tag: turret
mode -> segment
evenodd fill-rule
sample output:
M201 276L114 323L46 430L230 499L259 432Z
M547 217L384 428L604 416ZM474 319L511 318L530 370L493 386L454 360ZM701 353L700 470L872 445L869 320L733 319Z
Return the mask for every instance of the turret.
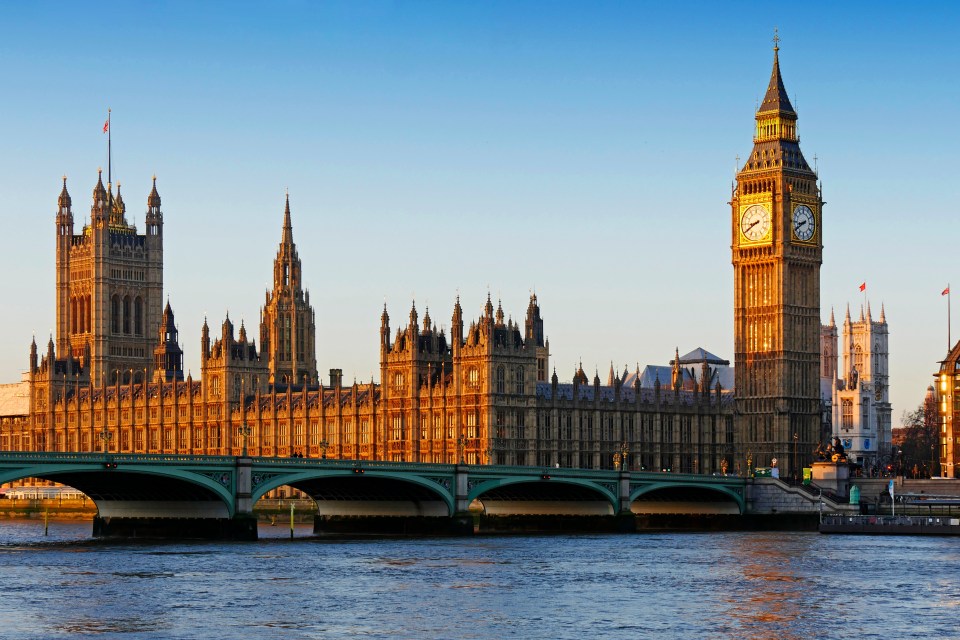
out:
M268 365L270 381L274 383L290 382L297 383L304 381L316 385L319 381L316 363L315 326L315 315L302 286L302 266L293 237L290 198L287 192L285 199L281 237L273 267L273 289L267 292L261 314L260 332L262 355Z
M422 334L426 336L426 335L430 335L432 326L429 311L429 307L426 307L425 311L425 315L423 321Z
M152 178L153 183L151 192L148 197L147 201L146 224L146 232L148 237L162 237L163 218L161 210L161 199L156 186L156 174Z
M98 181L94 188L92 196L91 219L91 223L94 228L102 228L106 223L109 217L108 202L108 195L102 181L102 170L98 168Z
M56 218L56 269L57 319L56 332L58 345L62 350L70 340L71 328L76 328L80 309L75 305L71 305L71 295L70 286L71 282L70 259L72 247L74 228L74 222L72 212L72 200L67 190L66 177L64 175L62 191L59 196Z
M456 300L452 317L451 336L453 355L458 357L463 341L463 330L464 326L463 322L462 309L460 303L459 294Z
M386 304L385 302L381 316L381 326L380 330L381 342L381 358L385 353L389 352L390 346L390 332L389 317Z
M201 360L204 361L210 356L210 334L206 316L205 315L201 333Z
M169 299L163 312L158 332L158 344L154 351L154 377L157 382L183 381L183 353L178 341L178 331ZM209 340L208 331L204 336Z
M526 315L525 330L525 340L529 341L531 346L544 346L544 330L537 298L535 293L530 296Z
M222 326L222 331L221 338L225 348L234 342L234 327L229 317L228 312Z
M36 341L34 336L32 340L30 348L30 372L33 373L37 371L38 365L38 354Z
M120 184L118 181L117 186L117 193L116 197L112 198L109 197L109 187L108 190L108 199L112 201L112 206L110 214L110 224L116 226L126 226L125 213L126 209L120 191Z
M675 358L672 364L673 364L671 382L673 390L678 392L682 388L683 382L683 372L680 365L680 361L678 347L675 347Z

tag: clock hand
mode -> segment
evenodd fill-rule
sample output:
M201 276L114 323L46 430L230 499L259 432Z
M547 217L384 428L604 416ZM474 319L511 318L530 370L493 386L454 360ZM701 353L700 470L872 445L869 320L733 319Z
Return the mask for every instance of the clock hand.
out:
M761 221L759 220L755 220L749 225L744 229L744 233L747 233L755 226Z

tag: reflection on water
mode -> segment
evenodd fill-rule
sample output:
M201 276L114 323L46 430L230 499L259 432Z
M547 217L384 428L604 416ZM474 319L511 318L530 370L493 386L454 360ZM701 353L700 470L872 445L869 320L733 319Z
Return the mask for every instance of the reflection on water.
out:
M309 538L310 527L298 527L293 542L286 528L263 526L259 543L91 542L89 522L51 522L48 537L38 521L0 521L0 638L102 637L145 638L573 638L895 638L956 637L960 588L953 574L960 555L954 539L835 536L801 533L663 534L329 541Z

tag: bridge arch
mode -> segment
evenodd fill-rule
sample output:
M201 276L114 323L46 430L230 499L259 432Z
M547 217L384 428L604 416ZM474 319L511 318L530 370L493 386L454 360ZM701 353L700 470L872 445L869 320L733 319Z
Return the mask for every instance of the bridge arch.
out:
M497 478L488 478L477 483L468 493L468 503L479 502L487 515L516 515L527 514L550 515L613 515L617 513L618 500L612 489L587 479L556 476L545 478L532 478L528 476L505 476Z
M286 470L280 473L254 472L251 497L254 504L267 493L281 486L291 486L307 494L317 502L319 515L451 516L455 511L455 500L450 488L453 478L438 478L357 467L316 469L293 472Z
M139 464L134 468L125 469L122 462L111 468L105 466L108 461L35 465L30 463L0 468L0 484L31 477L61 483L83 492L94 502L101 517L200 517L229 518L236 514L233 492L234 474L225 471L184 469L171 466L150 466Z
M683 482L655 482L642 485L632 490L630 496L631 511L640 512L638 502L654 502L651 498L660 497L676 503L695 504L703 505L694 512L723 512L722 503L734 503L738 514L743 514L745 510L745 502L742 492L730 487L713 483ZM716 505L715 509L710 509L707 505Z

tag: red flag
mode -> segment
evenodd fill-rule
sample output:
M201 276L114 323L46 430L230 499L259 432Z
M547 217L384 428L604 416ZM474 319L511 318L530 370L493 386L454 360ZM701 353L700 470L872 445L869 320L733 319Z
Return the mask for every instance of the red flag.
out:
M948 285L942 292L941 295L947 295L950 293L950 289Z
M866 282L864 282L860 284L859 289L862 292L864 292L866 288Z
M108 132L109 126L109 119L104 123L103 128L103 132L106 133Z

